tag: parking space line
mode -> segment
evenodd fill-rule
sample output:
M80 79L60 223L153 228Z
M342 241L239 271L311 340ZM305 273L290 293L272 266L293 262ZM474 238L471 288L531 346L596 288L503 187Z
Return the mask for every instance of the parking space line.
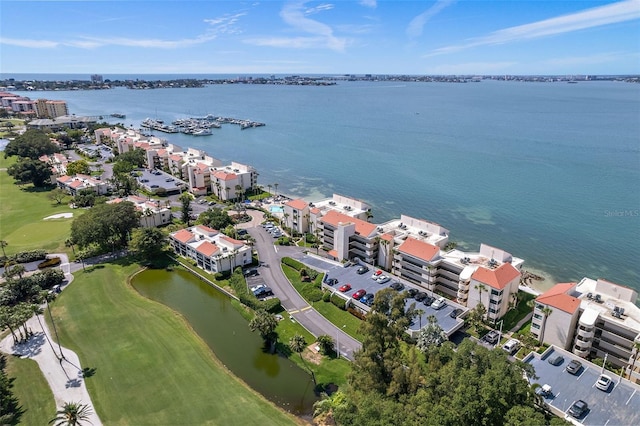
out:
M631 400L632 399L636 392L636 390L634 390L632 394L627 401L625 405L628 405Z

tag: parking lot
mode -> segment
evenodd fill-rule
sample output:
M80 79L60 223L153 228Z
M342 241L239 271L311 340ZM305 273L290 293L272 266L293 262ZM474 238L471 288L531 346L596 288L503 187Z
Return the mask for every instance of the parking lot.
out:
M400 282L405 286L403 291L411 288L424 292L437 298L438 296L383 271L381 275L388 275L392 280L382 284L371 278L378 269L368 266L369 271L361 275L356 272L360 265L355 265L347 267L312 256L304 256L301 261L311 267L326 273L325 281L329 279L337 279L338 283L331 286L336 292L343 284L350 284L351 289L344 292L345 298L351 299L361 309L369 310L369 307L350 297L358 290L362 289L369 293L374 294L384 288L388 287L395 281ZM411 298L407 298L406 303L407 308L415 302L415 308L424 311L421 315L415 319L414 323L410 326L409 331L412 337L417 337L420 328L428 324L427 317L433 315L444 332L449 336L459 329L464 325L463 319L459 317L454 318L450 316L454 309L462 309L461 315L465 314L467 309L449 300L446 301L446 306L438 310L426 305Z
M602 368L561 349L551 347L542 356L538 354L531 355L524 360L535 368L536 375L540 378L534 381L542 386L546 384L551 386L551 395L545 398L545 402L560 413L567 413L574 401L583 399L588 405L588 410L582 417L575 419L570 416L571 420L577 421L585 425L629 425L640 424L640 387L626 380L621 379L612 372L604 372L613 379L613 383L607 392L598 389L595 385L602 372ZM564 370L574 358L582 363L582 368L578 371L577 375L573 375ZM564 359L562 363L556 366L547 361L556 355L561 355Z

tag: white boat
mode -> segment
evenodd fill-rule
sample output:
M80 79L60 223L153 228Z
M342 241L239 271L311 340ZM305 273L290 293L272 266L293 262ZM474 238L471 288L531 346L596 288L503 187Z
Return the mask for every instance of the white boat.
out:
M209 129L206 129L202 128L192 132L191 134L195 136L205 136L213 134L211 133L213 132Z

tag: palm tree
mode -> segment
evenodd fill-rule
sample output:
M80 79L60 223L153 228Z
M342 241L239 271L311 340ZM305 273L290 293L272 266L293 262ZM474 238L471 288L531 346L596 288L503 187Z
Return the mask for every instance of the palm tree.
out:
M544 341L544 336L546 329L546 324L548 317L553 311L552 309L547 306L543 307L545 308L540 309L544 316L544 319L540 341Z
M6 256L5 247L8 246L8 242L5 240L0 240L0 248L1 248L3 253L3 257L6 258Z
M217 190L216 196L217 194L218 199L221 199L221 184L217 181L215 182L215 186Z
M236 186L235 184L236 199L240 201L242 201L242 195L243 189L241 185L237 184Z
M290 339L289 344L289 348L294 352L299 354L301 360L305 366L310 372L315 386L317 385L314 372L308 366L302 356L302 353L306 347L306 342L303 336L296 334Z
M225 201L228 201L229 199L229 193L231 189L230 187L226 187L224 188L226 192L226 197Z
M478 291L479 295L479 300L482 305L482 293L487 291L487 289L485 285L481 283L478 284L473 287ZM487 311L488 313L488 310Z
M273 185L275 189L275 196L277 196L277 191L279 184L280 183L274 183Z
M630 367L629 374L627 378L627 379L631 380L631 376L635 369L636 363L637 363L638 357L640 354L640 341L635 341L633 345L633 349L635 350L634 360L632 364L628 367Z
M65 402L62 408L58 410L55 417L49 421L49 424L54 424L54 426L81 426L84 421L91 423L89 419L92 412L91 408L87 405L79 402Z
M71 238L69 238L65 240L65 246L67 247L71 247L72 249L73 254L75 257L75 247L74 249L75 244L74 240Z
M270 345L271 352L273 352L275 340L277 339L277 334L275 330L277 326L277 320L274 315L271 314L264 310L258 310L249 324L250 331L258 331L263 339L266 345Z
M287 223L287 219L288 219L290 215L288 213L284 213L283 217L284 221L284 225L287 226L288 226Z
M271 194L271 192L272 184L268 184L267 186L269 191L268 190L270 196Z

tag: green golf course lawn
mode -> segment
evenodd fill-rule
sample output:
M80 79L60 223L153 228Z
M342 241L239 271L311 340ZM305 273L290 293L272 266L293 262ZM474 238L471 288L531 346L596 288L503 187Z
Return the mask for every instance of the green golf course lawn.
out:
M96 409L104 424L161 424L202 425L206 424L243 425L272 425L301 423L299 419L279 409L228 373L218 361L205 343L191 330L185 320L165 306L143 298L128 285L128 278L139 267L124 260L118 263L98 266L94 269L76 273L74 281L51 306L62 344L76 352L82 363L82 367L95 369L95 374L85 380Z

